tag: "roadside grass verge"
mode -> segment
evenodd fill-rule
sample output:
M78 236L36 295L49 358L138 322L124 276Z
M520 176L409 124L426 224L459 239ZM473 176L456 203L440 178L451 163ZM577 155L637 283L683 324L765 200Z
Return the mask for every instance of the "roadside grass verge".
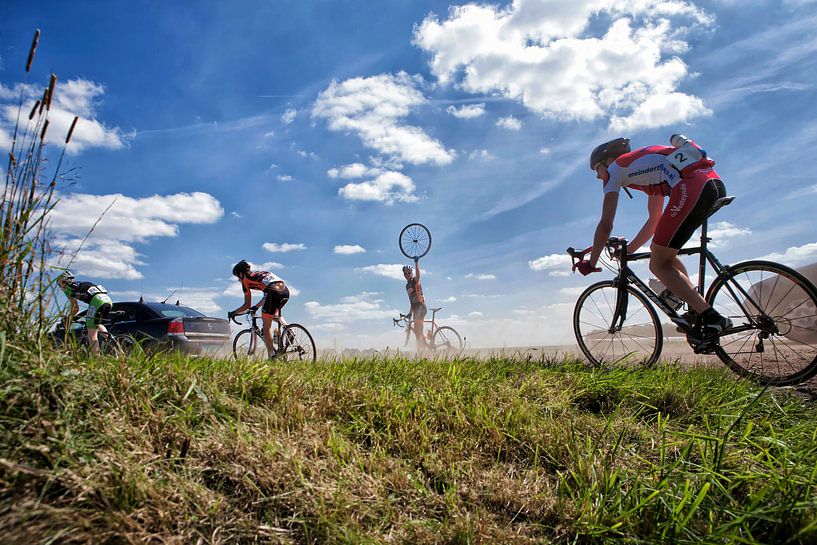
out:
M526 363L509 359L440 361L418 361L396 358L275 365L188 358L176 355L80 360L53 353L39 356L6 346L0 369L0 536L12 543L608 543L814 543L817 536L817 407L779 390L764 392L720 369L684 369L668 364L649 369L592 370L569 358Z

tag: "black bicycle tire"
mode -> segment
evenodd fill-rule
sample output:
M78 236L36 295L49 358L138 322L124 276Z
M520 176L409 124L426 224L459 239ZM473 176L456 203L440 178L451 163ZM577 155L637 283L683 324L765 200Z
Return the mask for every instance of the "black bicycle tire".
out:
M617 289L616 283L612 280L605 280L591 285L580 294L574 307L573 322L574 334L580 349L584 355L593 366L597 367L602 366L605 362L597 359L586 344L580 332L580 310L584 301L586 301L590 294L599 289L607 287ZM647 367L653 365L657 362L663 348L663 330L657 313L652 305L646 296L629 284L627 290L629 294L639 300L646 309L654 325L656 341L653 351L649 358L643 361L642 365Z
M401 251L403 255L410 259L419 259L427 255L431 247L432 241L430 230L425 225L418 223L412 223L405 226L401 231L398 240ZM423 229L428 237L428 245L422 253L418 255L410 255L404 246L403 241L403 236L406 231L415 226Z
M249 357L249 354L238 354L239 339L246 334L256 334L253 328L248 328L239 332L233 340L233 354L234 358L239 359L243 357ZM265 352L261 352L261 358L266 359L265 353L266 351L266 346L264 343L263 338L259 335L256 346L256 352L260 349ZM253 356L257 359L257 356L253 355Z
M317 349L313 338L310 332L302 325L295 323L290 323L281 332L283 351L282 350L284 357L288 353L289 347L289 340L290 336L288 334L290 330L298 329L304 332L310 343L312 352L312 363L316 362L317 358Z
M784 265L774 262L762 260L750 260L728 267L724 275L716 277L707 292L706 299L708 304L713 305L720 288L725 285L725 279L731 278L748 270L753 269L774 272L790 279L801 286L806 293L810 296L813 304L817 307L817 288L805 277L800 273ZM770 377L753 371L742 366L731 357L719 344L715 349L715 353L730 369L741 376L749 378L763 385L785 386L805 382L817 374L817 356L799 372L779 377Z
M450 331L455 335L458 342L458 346L453 350L457 353L460 353L464 348L464 344L461 335L453 328L449 326L441 326L436 329L432 338L432 342L433 350L437 351L439 348L438 344L436 340L441 331Z

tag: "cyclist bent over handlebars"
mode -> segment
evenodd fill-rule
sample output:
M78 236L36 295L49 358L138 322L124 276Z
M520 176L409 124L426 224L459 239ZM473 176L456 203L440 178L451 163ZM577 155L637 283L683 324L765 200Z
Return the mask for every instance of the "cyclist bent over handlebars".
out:
M233 267L233 275L237 277L241 283L245 299L244 304L235 310L228 313L228 319L246 310L251 309L255 312L262 307L262 327L264 342L270 357L274 357L275 351L271 328L273 320L282 326L286 325L281 315L281 309L289 300L290 292L284 281L275 274L265 271L251 271L251 266L247 261L242 260ZM264 297L255 306L251 306L252 300L251 290L263 291Z
M602 181L604 196L601 218L596 228L590 258L577 263L573 268L585 275L598 271L597 262L610 237L616 212L620 189L624 187L640 190L647 194L648 219L628 246L628 252L633 253L651 238L649 270L674 294L683 300L694 313L694 324L689 324L707 340L715 339L732 325L730 319L722 316L707 303L693 285L686 270L677 253L707 217L708 212L716 200L726 196L725 186L713 168L715 164L697 144L681 135L673 135L670 140L673 146L650 146L631 151L628 138L620 138L601 144L590 155L590 167ZM670 197L665 209L664 204L665 197Z

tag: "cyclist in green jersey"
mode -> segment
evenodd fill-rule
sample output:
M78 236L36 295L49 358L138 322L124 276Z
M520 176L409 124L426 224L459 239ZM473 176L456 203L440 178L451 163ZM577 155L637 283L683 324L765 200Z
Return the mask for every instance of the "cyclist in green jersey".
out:
M88 343L93 354L99 353L98 331L102 330L103 334L109 333L102 323L112 308L112 301L104 287L90 282L78 282L70 271L66 271L57 278L57 284L69 299L71 307L69 315L66 317L65 330L69 331L72 320L79 310L78 300L89 305L85 317Z

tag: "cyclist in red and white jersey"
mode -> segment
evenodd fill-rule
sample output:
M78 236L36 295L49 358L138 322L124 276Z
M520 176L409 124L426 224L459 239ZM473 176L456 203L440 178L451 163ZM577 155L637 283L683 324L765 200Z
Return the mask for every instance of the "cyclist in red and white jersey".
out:
M590 167L602 182L604 195L601 218L596 229L590 258L577 263L576 268L584 275L600 270L596 265L612 231L621 187L635 189L647 194L648 219L627 247L630 253L635 252L652 237L650 270L671 292L685 301L696 317L694 326L707 338L716 337L731 326L731 321L714 310L703 298L690 281L688 272L676 254L706 218L711 207L717 199L726 196L725 186L714 169L714 163L698 145L680 135L672 135L672 146L650 146L631 151L628 138L619 138L602 144L594 149L590 157ZM663 202L669 197L666 207Z
M252 271L249 262L242 260L233 267L233 275L237 277L241 283L245 299L243 305L233 311L227 313L229 318L251 308L255 311L262 307L262 328L264 341L269 355L273 357L275 350L272 333L272 321L276 322L282 326L286 325L281 315L281 309L289 300L290 292L284 281L273 273L265 271ZM252 306L252 300L251 289L263 292L264 296L256 305Z

